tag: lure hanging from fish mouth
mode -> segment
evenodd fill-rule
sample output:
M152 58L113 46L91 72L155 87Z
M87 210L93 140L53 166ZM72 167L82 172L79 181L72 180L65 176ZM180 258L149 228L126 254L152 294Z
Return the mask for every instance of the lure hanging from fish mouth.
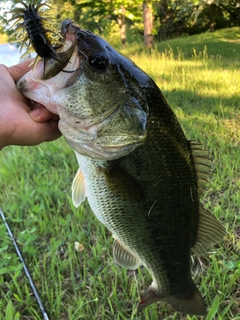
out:
M37 4L37 0L34 0L28 4L20 0L16 2L19 3L24 7L20 8L20 7L12 9L11 12L13 16L9 21L15 21L12 27L15 30L13 35L16 35L18 41L22 41L20 53L26 45L27 50L21 57L21 59L31 52L35 51L39 57L51 57L57 60L61 60L58 55L55 49L62 45L61 40L61 36L59 32L54 28L54 23L50 19L51 15L47 13L50 9L50 6L46 2ZM44 9L42 8L47 7Z
M73 52L75 48L75 44L74 44L70 46L66 51L58 53L58 56L61 57L61 60L58 60L52 57L48 57L44 58L44 70L43 74L41 78L43 80L47 80L55 76L60 72L64 72L71 73L75 72L78 69L74 70L64 70L64 69L69 62L69 61L72 56Z
M66 35L68 38L70 33L70 37L73 44L65 51L57 53L61 60L50 57L44 59L44 73L41 79L46 80L52 78L60 72L71 73L81 70L81 66L72 70L64 70L64 68L68 63L74 51L75 47L77 47L77 51L88 61L89 66L99 73L104 73L107 68L109 62L106 54L102 53L97 53L93 54L89 57L82 51L80 49L78 45L78 40L79 42L77 30L79 27L70 19L64 19L61 24L61 35L64 42ZM54 59L55 61L51 61Z
M16 35L17 41L22 42L20 48L20 53L26 46L26 51L21 55L20 59L24 58L25 56L34 51L36 52L37 56L34 62L34 66L39 59L39 58L43 58L44 62L44 67L42 79L45 80L53 77L63 70L68 63L72 55L75 43L64 52L57 53L59 52L55 51L63 46L62 39L62 35L54 28L54 23L50 20L51 16L48 12L51 8L46 2L41 3L37 3L37 0L34 0L28 4L20 0L16 2L21 4L22 8L18 7L11 10L13 16L9 21L15 21L12 27L14 30L13 36ZM51 68L49 68L49 59L54 59L57 63L51 64Z

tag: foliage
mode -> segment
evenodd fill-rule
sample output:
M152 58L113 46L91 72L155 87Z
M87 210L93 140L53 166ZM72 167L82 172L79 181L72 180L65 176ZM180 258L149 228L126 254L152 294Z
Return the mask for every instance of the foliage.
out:
M200 33L208 30L213 31L217 29L236 26L240 26L240 5L239 0L147 0L152 6L154 16L153 33L158 41L169 38L173 38L184 35L190 35ZM142 8L143 0L54 0L48 1L52 4L55 10L54 18L59 22L66 18L70 18L85 28L96 33L106 36L111 33L119 36L121 17L127 25L127 42L131 39L128 35L133 34L141 35L143 40L143 17ZM7 20L3 12L4 5L1 9L0 32L10 32L6 27ZM14 7L19 1L12 1ZM27 3L32 0L23 0ZM3 0L5 4L10 2Z
M240 24L240 5L238 0L164 0L156 2L157 17L159 17L161 25L159 29L159 38L162 39L171 38L182 35L196 34L207 30L211 30L235 26Z
M156 320L160 319L179 320L197 320L199 317L181 315L163 303L154 304L139 315L136 310L141 291L149 285L151 280L145 269L141 268L135 271L127 271L114 263L112 256L112 236L94 216L86 202L78 211L73 206L70 197L71 182L78 168L74 154L62 137L60 140L35 147L22 147L10 146L3 149L0 155L0 204L16 238L48 314L51 319L66 320L91 319L106 320ZM142 47L132 46L123 51L128 55L156 81L174 110L188 138L200 140L209 151L213 160L213 169L208 188L204 197L205 206L226 225L227 233L222 243L217 244L208 254L192 258L194 279L203 295L208 307L207 320L238 320L240 316L240 263L239 259L240 243L239 181L240 137L240 86L240 62L239 51L240 27L162 42L156 49L143 51ZM21 265L6 231L4 224L0 222L0 319L18 319L39 320L43 318L28 284ZM77 240L86 250L79 252L74 251L74 244Z
M123 15L123 7L124 9L124 15L129 26L133 25L135 22L138 23L142 20L141 17L141 0L130 1L126 0L80 0L76 1L68 0L59 0L54 2L58 9L59 14L58 16L61 20L67 17L73 19L73 20L91 31L96 32L100 34L104 33L108 34L111 30L112 22L117 23L119 15Z

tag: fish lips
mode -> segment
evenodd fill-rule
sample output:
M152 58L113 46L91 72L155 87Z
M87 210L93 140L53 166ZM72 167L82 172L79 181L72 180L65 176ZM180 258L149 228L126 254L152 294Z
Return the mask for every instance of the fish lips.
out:
M80 154L94 159L103 160L112 160L120 158L128 155L134 150L143 144L146 138L146 132L143 136L135 135L119 135L119 134L107 136L98 136L98 130L102 125L102 123L96 124L86 129L82 128L81 129L77 128L72 124L68 123L67 121L60 118L59 124L59 128L68 143L74 150Z

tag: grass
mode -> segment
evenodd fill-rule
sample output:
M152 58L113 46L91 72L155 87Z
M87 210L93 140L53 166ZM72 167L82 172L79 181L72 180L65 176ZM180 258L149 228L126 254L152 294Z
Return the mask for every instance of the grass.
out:
M160 42L156 42L154 45L155 49L162 53L170 52L176 59L180 56L183 58L189 59L195 56L202 58L207 54L209 59L221 59L221 63L226 62L228 65L230 62L234 63L240 61L240 27L232 27L234 28L224 29L218 30L213 33L207 32L200 34L178 38ZM136 41L133 43L129 42L126 48L121 51L127 53L127 55L137 53L147 52L146 48L142 45L142 39L136 37ZM117 48L121 50L121 45L119 39L115 37L115 39L110 35L108 36Z
M160 319L195 320L201 318L182 315L174 311L170 306L160 303L153 305L139 315L136 310L140 292L150 284L151 280L146 270L140 268L135 271L128 271L117 266L112 259L112 239L110 234L96 219L86 203L78 211L73 207L70 197L71 182L77 169L77 164L72 151L62 137L57 141L34 147L7 147L0 152L0 204L20 247L50 319L63 320L93 319L110 320L156 320ZM239 208L240 198L240 106L239 39L240 29L234 28L227 30L174 40L159 45L162 49L143 52L139 46L135 53L129 49L129 56L156 81L174 110L188 138L199 140L210 152L213 162L213 169L203 201L206 207L226 225L227 233L223 242L215 246L204 256L193 257L193 272L194 278L208 306L208 313L206 320L240 320L240 212ZM0 250L0 319L42 319L41 313L29 286L14 248L7 234L3 223L0 223L0 237L2 244ZM74 245L76 241L84 245L84 251L75 252ZM192 47L199 45L194 54L190 54Z

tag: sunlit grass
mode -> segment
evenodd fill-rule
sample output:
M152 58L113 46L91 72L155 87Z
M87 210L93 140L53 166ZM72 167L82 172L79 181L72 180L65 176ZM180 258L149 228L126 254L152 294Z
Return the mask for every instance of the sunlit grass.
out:
M232 28L217 30L213 33L210 32L168 40L154 43L154 48L161 53L165 53L166 51L171 52L170 56L174 56L177 60L179 57L183 57L188 60L194 56L204 60L206 56L215 59L222 59L222 61L227 63L232 62L233 64L240 61L240 26ZM146 52L150 51L143 46L143 41L139 41L139 36L137 41L132 43L130 38L126 48L121 50L123 53L130 54L138 53L142 52ZM115 40L114 43L118 49L121 49L121 45L117 37L118 41Z
M196 320L200 317L185 316L176 312L168 305L161 303L151 306L141 314L137 314L137 306L141 291L151 283L151 279L145 269L141 268L135 271L128 271L117 266L112 259L112 238L108 231L99 223L86 204L77 211L71 203L70 194L71 182L77 169L77 164L73 153L62 137L59 141L44 144L38 147L8 147L2 150L0 156L0 204L17 239L40 295L51 319L58 319L145 320L165 319L186 320ZM176 114L188 138L200 141L208 149L213 160L213 168L208 187L203 199L205 206L226 226L227 234L223 242L217 245L206 255L193 257L193 272L194 278L208 306L207 320L240 320L240 212L239 208L240 200L240 77L238 56L222 54L232 49L232 42L223 43L224 49L213 56L211 44L217 42L221 35L206 34L198 44L203 49L192 54L188 54L193 41L191 37L177 40L178 50L168 44L165 49L140 52L136 54L129 50L128 55L157 82ZM29 286L20 263L3 224L0 224L0 237L2 244L0 250L0 319L42 319L40 311ZM86 249L81 252L74 251L74 244L77 240ZM207 48L204 38L208 40Z

